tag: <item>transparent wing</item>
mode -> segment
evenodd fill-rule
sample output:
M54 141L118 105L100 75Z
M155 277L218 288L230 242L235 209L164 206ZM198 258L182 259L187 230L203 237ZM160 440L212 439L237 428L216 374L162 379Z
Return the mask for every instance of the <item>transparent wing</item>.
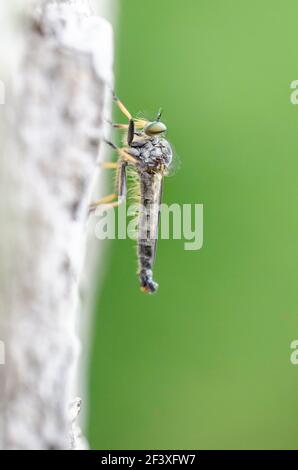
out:
M166 176L169 177L175 176L179 171L181 167L181 161L180 157L177 153L173 145L171 144L170 143L172 150L173 154L172 161L169 168L167 173Z

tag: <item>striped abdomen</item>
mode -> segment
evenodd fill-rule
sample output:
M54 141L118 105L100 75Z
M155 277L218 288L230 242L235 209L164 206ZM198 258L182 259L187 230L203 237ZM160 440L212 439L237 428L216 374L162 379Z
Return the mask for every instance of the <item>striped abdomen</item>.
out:
M139 220L138 229L138 238L137 243L139 266L139 274L141 289L145 292L152 293L156 291L159 285L153 280L153 267L155 256L156 244L158 235L159 213L162 189L162 182L163 176L159 173L142 172L140 176L140 187L141 191Z

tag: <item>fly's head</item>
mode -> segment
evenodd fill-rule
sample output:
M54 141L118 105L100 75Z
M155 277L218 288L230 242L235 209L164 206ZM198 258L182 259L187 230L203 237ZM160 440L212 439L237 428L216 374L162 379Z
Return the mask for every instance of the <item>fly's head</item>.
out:
M167 129L164 123L161 122L161 115L162 111L160 110L155 121L150 121L140 120L136 121L136 127L142 128L140 132L134 134L141 137L130 144L137 153L137 157L139 158L139 166L142 171L146 171L152 173L161 173L165 175L168 174L168 170L172 160L172 150L170 145L164 136Z
M155 121L151 121L146 124L144 128L144 133L149 137L161 136L162 134L166 132L167 128L165 124L160 121L162 112L161 108L157 115L157 117Z

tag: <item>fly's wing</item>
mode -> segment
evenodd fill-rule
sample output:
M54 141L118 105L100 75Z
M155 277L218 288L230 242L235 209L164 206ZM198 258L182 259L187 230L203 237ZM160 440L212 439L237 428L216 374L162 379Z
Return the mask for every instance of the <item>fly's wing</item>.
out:
M175 149L171 143L172 155L172 161L167 171L166 176L169 177L175 176L179 171L181 167L181 160Z
M157 230L154 247L153 252L153 262L155 262L157 247L158 236L160 221L160 206L162 202L163 195L163 191L164 179L162 178L159 191L159 196L158 201L159 199L158 217L158 223Z

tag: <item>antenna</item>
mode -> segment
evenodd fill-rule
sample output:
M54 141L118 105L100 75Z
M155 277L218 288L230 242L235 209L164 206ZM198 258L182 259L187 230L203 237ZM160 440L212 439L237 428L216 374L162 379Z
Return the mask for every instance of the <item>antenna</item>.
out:
M164 109L160 108L157 115L157 121L159 121L163 112L163 110Z

